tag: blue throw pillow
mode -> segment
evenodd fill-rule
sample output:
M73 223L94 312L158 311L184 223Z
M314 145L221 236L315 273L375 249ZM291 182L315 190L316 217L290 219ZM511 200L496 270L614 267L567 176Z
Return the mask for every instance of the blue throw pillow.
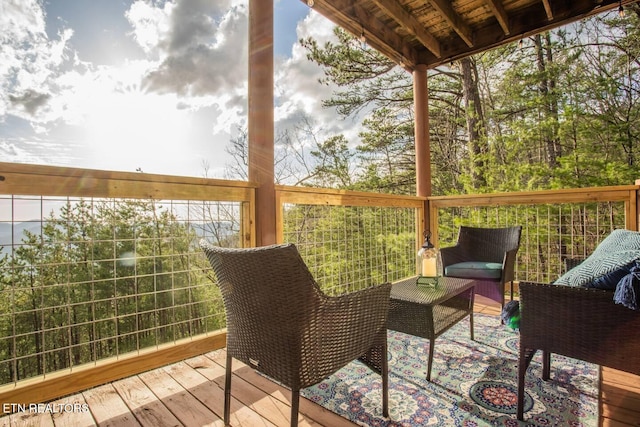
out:
M621 279L617 286L614 296L614 301L616 304L620 304L632 310L640 310L640 263L636 263L631 269L629 273Z
M614 290L622 278L629 274L631 268L635 266L636 262L635 260L619 268L601 276L594 279L590 282L587 282L584 286L588 288L593 288L609 290Z
M640 259L640 232L625 230L615 230L601 242L591 255L580 264L566 273L554 282L555 284L572 286L595 287L603 289L614 289L621 278L628 274L635 261Z

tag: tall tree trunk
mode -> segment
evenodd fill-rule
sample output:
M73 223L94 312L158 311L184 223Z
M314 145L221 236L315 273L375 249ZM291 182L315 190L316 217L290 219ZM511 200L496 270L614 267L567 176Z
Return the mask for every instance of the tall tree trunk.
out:
M551 73L553 61L553 56L550 33L548 31L545 36L544 43L541 35L539 34L534 37L537 59L537 66L539 74L539 89L542 99L542 117L546 124L543 128L543 136L546 154L546 159L549 166L552 168L558 167L558 158L562 155L560 145L557 134L558 132L558 108L556 96L556 83Z
M469 140L469 148L471 159L471 173L474 188L480 188L486 186L486 179L485 174L486 164L484 156L487 151L486 147L485 128L484 119L478 86L477 70L475 62L468 57L461 60L463 100L466 114L465 115Z

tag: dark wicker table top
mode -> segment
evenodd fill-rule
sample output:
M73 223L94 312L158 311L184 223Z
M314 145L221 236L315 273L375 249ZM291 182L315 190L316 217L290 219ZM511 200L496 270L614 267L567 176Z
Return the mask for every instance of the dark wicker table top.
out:
M474 281L469 279L464 279L449 277L440 277L437 286L433 287L418 285L416 283L417 275L397 282L392 285L390 298L392 299L410 302L428 306L432 306L437 305L475 286Z

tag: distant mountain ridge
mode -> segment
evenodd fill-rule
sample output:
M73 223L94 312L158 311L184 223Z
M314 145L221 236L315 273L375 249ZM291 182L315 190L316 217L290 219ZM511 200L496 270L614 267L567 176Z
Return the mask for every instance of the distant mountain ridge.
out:
M36 220L32 221L28 221L12 223L6 222L0 222L0 253L11 253L11 244L21 244L25 236L25 230L35 234L40 234L42 229L42 221ZM225 238L229 238L238 232L233 229L233 224L227 222L209 222L205 223L193 223L189 225L199 237L206 237L211 235L215 231L218 237Z
M25 231L29 231L32 233L37 234L41 233L42 221L28 221L12 223L0 222L0 245L3 253L9 253L11 250L11 244L20 244L25 236Z

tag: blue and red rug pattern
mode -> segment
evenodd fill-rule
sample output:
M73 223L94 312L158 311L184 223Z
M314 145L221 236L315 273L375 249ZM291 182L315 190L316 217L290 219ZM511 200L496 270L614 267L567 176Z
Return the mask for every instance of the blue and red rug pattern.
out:
M510 427L533 426L559 426L584 427L598 425L598 366L562 356L552 355L551 379L545 382L541 378L541 355L536 355L526 374L525 422L516 421L518 350L518 333L500 324L499 317L475 314L475 341L470 340L468 319L460 322L436 340L431 382L425 381L429 341L394 331L388 331L390 398L390 419L383 418L381 404L381 378L359 362L353 362L320 384L302 390L303 396L363 426L501 426Z

